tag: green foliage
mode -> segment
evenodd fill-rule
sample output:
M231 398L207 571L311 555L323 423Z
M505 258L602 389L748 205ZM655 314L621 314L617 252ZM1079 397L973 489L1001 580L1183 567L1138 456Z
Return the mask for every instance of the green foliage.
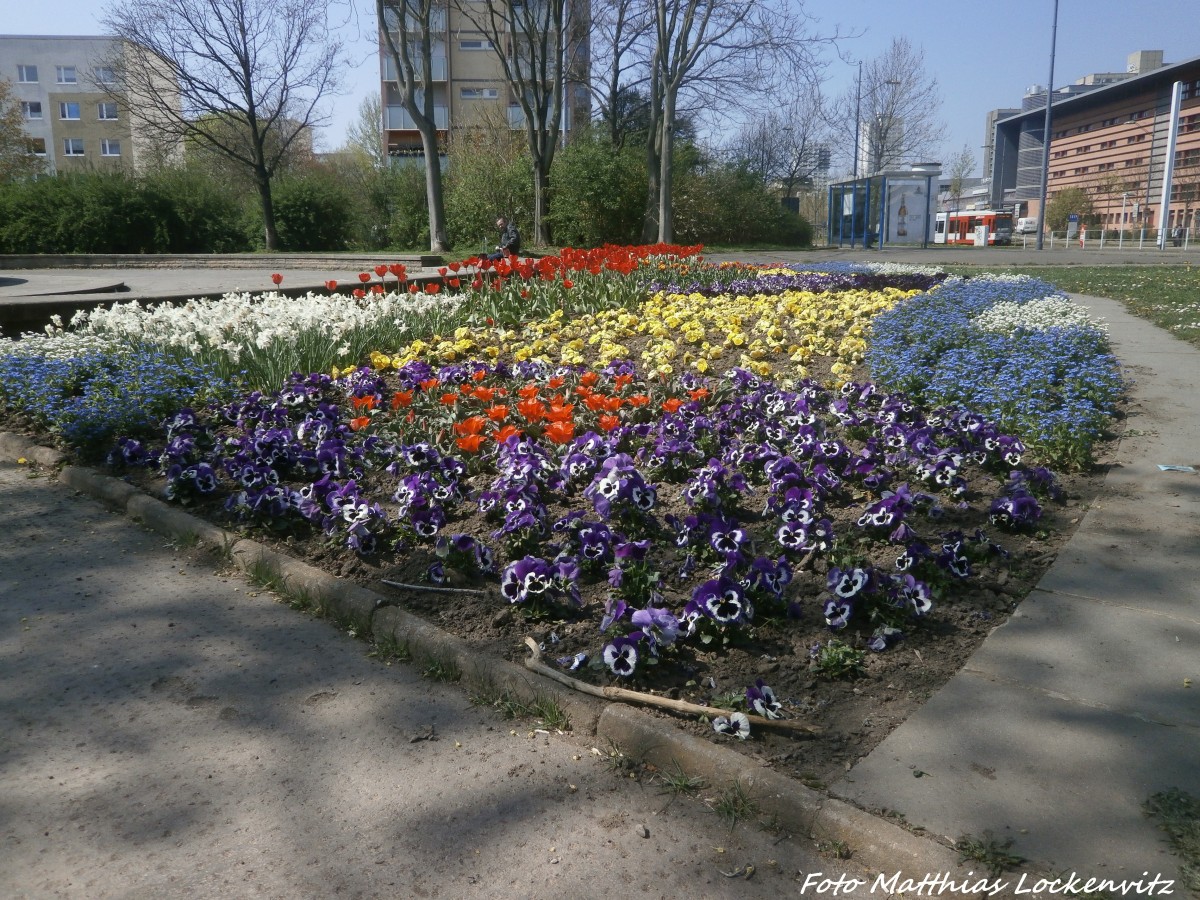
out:
M352 236L352 216L353 202L347 189L329 172L317 169L279 179L273 185L272 198L281 251L343 250L349 246ZM247 228L260 240L263 235L261 212L256 206L253 216L248 217Z
M247 251L249 247L238 229L242 203L235 193L225 188L221 183L196 172L175 168L165 168L144 177L141 188L156 198L156 208L162 211L161 233L163 239L156 252L190 253L227 253Z
M1046 227L1052 231L1065 231L1069 214L1077 214L1081 225L1090 224L1095 218L1092 202L1087 192L1082 188L1074 187L1061 190L1047 203L1045 217Z
M1011 837L1001 841L988 831L984 831L982 838L976 838L968 833L955 843L955 848L959 853L961 862L972 861L984 865L992 876L997 876L1003 873L1006 869L1013 868L1024 862L1024 858L1010 851L1014 841Z
M494 224L498 215L506 215L515 221L527 245L531 239L533 198L532 165L522 136L503 125L494 123L477 129L453 133L449 141L445 188L447 227L452 245L467 251L491 250L496 244L499 236Z
M556 242L564 246L591 247L609 243L629 244L637 242L641 234L647 187L644 151L636 146L614 151L609 138L597 128L575 135L570 145L557 155L553 169L549 216L550 226Z
M751 174L731 166L713 166L702 172L677 174L675 182L674 203L676 241L685 244L699 243L732 246L767 243L788 246L808 246L813 233L809 223L789 211Z
M865 652L856 649L836 638L832 638L827 642L819 646L813 656L813 666L819 676L830 679L853 678L864 674Z
M388 247L399 249L428 249L430 245L429 212L423 160L402 160L381 172L378 180L379 194L372 198L384 227Z
M124 253L227 252L245 249L238 231L238 202L214 182L188 172L168 170L141 178L123 173L82 173L0 185L0 253Z
M1175 852L1180 858L1180 872L1187 887L1194 892L1200 892L1200 799L1178 788L1172 788L1166 791L1158 792L1149 797L1142 806L1145 814L1158 820L1159 828L1166 833Z

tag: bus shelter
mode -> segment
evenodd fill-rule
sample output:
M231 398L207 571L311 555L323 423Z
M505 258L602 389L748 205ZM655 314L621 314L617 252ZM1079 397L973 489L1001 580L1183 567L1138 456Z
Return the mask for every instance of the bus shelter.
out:
M834 183L829 186L828 219L829 243L844 246L882 249L887 244L927 247L933 239L933 226L936 201L937 181L941 173L939 163L924 163L901 170L890 170L870 176Z

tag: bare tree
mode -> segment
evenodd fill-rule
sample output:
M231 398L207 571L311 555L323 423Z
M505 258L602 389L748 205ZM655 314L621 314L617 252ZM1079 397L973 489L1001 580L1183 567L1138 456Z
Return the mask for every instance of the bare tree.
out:
M672 191L676 115L682 98L714 108L744 109L748 96L760 95L771 88L769 72L794 81L816 83L820 67L817 52L821 44L835 42L837 35L822 38L809 34L806 29L811 20L798 0L654 0L654 42L650 70L650 90L652 135L648 141L647 156L651 180L647 222L656 221L658 241L671 242L674 238Z
M33 144L24 129L21 109L13 94L11 83L5 79L0 79L0 183L40 174L45 168L42 159L33 152Z
M644 120L648 112L647 88L649 80L648 60L651 50L647 43L652 31L653 20L650 7L646 0L592 0L592 59L593 75L589 80L589 88L597 102L598 116L607 129L614 148L620 149L628 136L631 122Z
M791 197L798 187L811 184L817 175L829 169L831 136L819 96L815 90L802 92L790 100L768 105L767 110L747 123L726 150L740 165L760 178L764 185L780 187L785 197Z
M357 119L349 126L346 137L346 148L359 152L375 168L383 168L389 161L382 138L383 115L380 95L372 93L366 96L360 103Z
M434 100L433 34L435 21L446 16L446 0L376 0L376 10L380 22L386 25L383 29L384 38L395 72L395 79L401 105L410 116L420 135L423 149L431 251L444 252L449 249Z
M944 127L937 115L942 102L937 77L925 69L924 51L916 47L906 37L896 37L885 52L862 63L860 80L840 98L837 105L840 124L847 132L856 133L856 150L863 165L858 170L870 176L902 162L933 153L941 146Z
M114 96L127 95L131 106L146 110L144 126L176 139L194 138L250 170L260 198L267 250L279 249L270 183L292 144L329 119L319 109L322 100L336 90L336 77L342 66L342 46L329 32L326 5L304 0L119 0L104 13L103 25L121 40L122 51L107 63L115 74Z
M576 57L586 54L586 21L575 21L575 16L586 15L586 4L576 0L485 0L481 3L456 0L461 15L496 47L504 76L514 100L520 108L533 169L534 202L533 217L534 244L544 245L549 242L548 212L550 172L560 138L566 81L581 63Z
M958 211L961 205L961 200L966 191L966 182L971 178L976 166L976 158L970 145L964 144L961 150L950 161L946 169L948 180L948 194L953 203L953 211Z

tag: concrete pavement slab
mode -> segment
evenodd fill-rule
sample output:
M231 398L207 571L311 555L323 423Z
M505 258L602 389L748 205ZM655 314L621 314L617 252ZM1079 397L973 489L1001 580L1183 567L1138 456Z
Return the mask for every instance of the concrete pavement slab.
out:
M1191 618L1161 614L1093 600L1036 590L1024 600L1008 621L996 630L967 663L966 670L990 679L1069 698L1078 703L1159 724L1200 729L1200 615ZM1189 611L1200 612L1200 602Z
M873 809L885 808L903 814L907 821L952 840L989 831L998 839L1013 838L1015 853L1090 876L1137 877L1145 870L1178 880L1178 863L1153 822L1142 815L1141 804L1154 792L1176 787L1200 796L1200 769L1195 764L1200 732L1191 727L1167 727L971 672L959 674L830 790L836 795Z

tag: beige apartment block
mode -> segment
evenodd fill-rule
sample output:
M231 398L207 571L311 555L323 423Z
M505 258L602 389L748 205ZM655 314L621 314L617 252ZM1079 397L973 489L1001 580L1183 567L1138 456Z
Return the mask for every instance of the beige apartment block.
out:
M436 12L432 23L434 115L440 142L444 142L452 129L502 125L519 132L524 126L523 114L504 77L500 54L513 54L516 36L508 35L498 47L452 2ZM384 148L391 157L422 156L421 138L410 116L403 107L387 42L380 32L379 47ZM564 140L576 121L585 123L590 114L590 97L586 84L588 43L586 27L577 27L569 46L563 121ZM587 22L589 4L584 0L574 0L571 13L576 22ZM398 37L395 19L391 19L393 37ZM475 3L482 13L483 3ZM410 21L410 33L416 30Z
M164 147L145 126L144 112L130 98L115 94L114 67L122 54L122 44L114 37L96 36L0 35L0 76L12 82L14 97L22 109L24 128L45 161L48 173L125 170L138 171L178 155L178 148Z

